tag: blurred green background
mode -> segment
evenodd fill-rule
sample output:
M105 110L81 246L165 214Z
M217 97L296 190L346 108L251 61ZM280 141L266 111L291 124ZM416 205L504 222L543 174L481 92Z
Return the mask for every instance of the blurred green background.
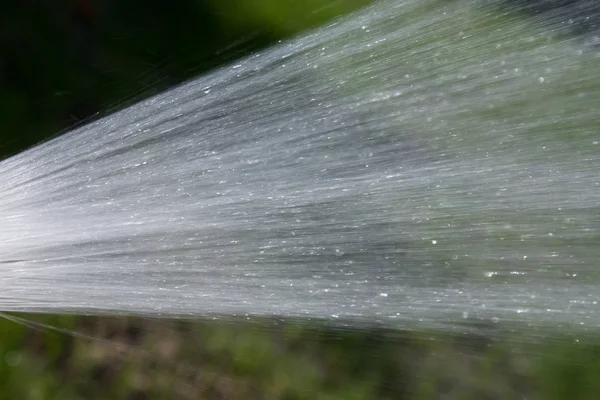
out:
M9 0L0 3L0 121L0 159L20 151L52 135L161 91L213 68L367 4L369 0L344 0L340 1L310 0L299 2L283 0L236 0L230 1L208 0L63 0L57 1L45 0Z
M442 334L438 332L390 330L375 326L352 329L322 321L298 321L273 318L199 320L177 320L117 317L27 316L6 315L7 319L0 324L0 399L356 399L540 399L597 399L600 391L600 347L595 336L548 334L533 331L527 332L527 339L509 331L489 328L485 334Z
M8 315L0 320L0 399L237 399L600 399L600 348L595 337L571 337L540 333L527 342L507 331L485 335L443 335L426 332L391 331L375 327L345 330L322 321L283 321L275 319L190 321L115 317L36 316ZM284 0L60 0L13 0L0 4L0 160L55 135L184 81L213 68L368 4L368 0L307 0L300 2Z

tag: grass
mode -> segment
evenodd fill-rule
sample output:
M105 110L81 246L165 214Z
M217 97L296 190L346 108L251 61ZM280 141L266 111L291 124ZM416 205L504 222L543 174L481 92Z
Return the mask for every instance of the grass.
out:
M0 374L1 399L204 399L222 398L257 399L538 399L595 399L600 390L600 344L594 335L578 336L553 333L497 331L493 334L443 334L431 331L402 331L373 327L352 329L335 326L323 321L286 321L278 319L234 320L173 320L115 317L30 316L25 319L64 329L77 335L47 329L39 329L9 320L1 321Z

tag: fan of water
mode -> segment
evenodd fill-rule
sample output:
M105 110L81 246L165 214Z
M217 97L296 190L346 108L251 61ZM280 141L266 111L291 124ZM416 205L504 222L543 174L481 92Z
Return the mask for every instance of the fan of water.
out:
M0 309L14 311L183 315L275 315L378 321L392 325L453 323L472 316L500 320L599 326L599 271L600 138L597 109L600 104L600 72L593 24L599 15L593 2L576 2L577 7L528 10L501 1L384 1L299 38L281 44L29 150L0 164Z

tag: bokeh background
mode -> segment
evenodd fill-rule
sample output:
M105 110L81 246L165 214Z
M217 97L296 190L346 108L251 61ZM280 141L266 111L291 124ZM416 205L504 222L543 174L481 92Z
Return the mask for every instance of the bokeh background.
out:
M264 399L600 399L600 347L596 338L541 332L524 341L509 330L489 329L486 334L451 334L393 331L374 326L352 329L322 321L291 321L278 318L198 321L118 317L8 315L0 319L0 399ZM0 160L35 144L250 53L324 23L367 4L369 0L125 0L13 0L0 3Z
M209 0L60 0L8 0L0 3L0 121L0 158L22 150L46 138L170 87L204 72L367 4L369 0L344 0L340 1L308 0L304 1L242 0L229 1Z

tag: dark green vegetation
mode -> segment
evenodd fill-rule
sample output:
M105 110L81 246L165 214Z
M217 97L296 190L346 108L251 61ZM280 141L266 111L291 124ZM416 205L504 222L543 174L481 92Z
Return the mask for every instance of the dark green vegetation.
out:
M344 0L330 5L328 1L314 0L301 2L261 0L237 0L232 2L181 0L164 1L152 0L72 0L56 2L45 2L10 0L0 4L0 119L0 159L15 153L84 121L107 113L179 83L215 67L366 4L370 0Z
M36 325L4 321L0 324L2 364L0 371L0 399L220 399L489 399L596 399L600 389L600 346L583 337L546 337L538 342L526 343L516 335L507 333L490 336L466 335L445 335L429 332L414 333L373 328L358 330L338 329L325 323L303 323L277 320L233 321L192 321L119 318L59 317L31 317L27 320L60 326L73 332L73 336Z

